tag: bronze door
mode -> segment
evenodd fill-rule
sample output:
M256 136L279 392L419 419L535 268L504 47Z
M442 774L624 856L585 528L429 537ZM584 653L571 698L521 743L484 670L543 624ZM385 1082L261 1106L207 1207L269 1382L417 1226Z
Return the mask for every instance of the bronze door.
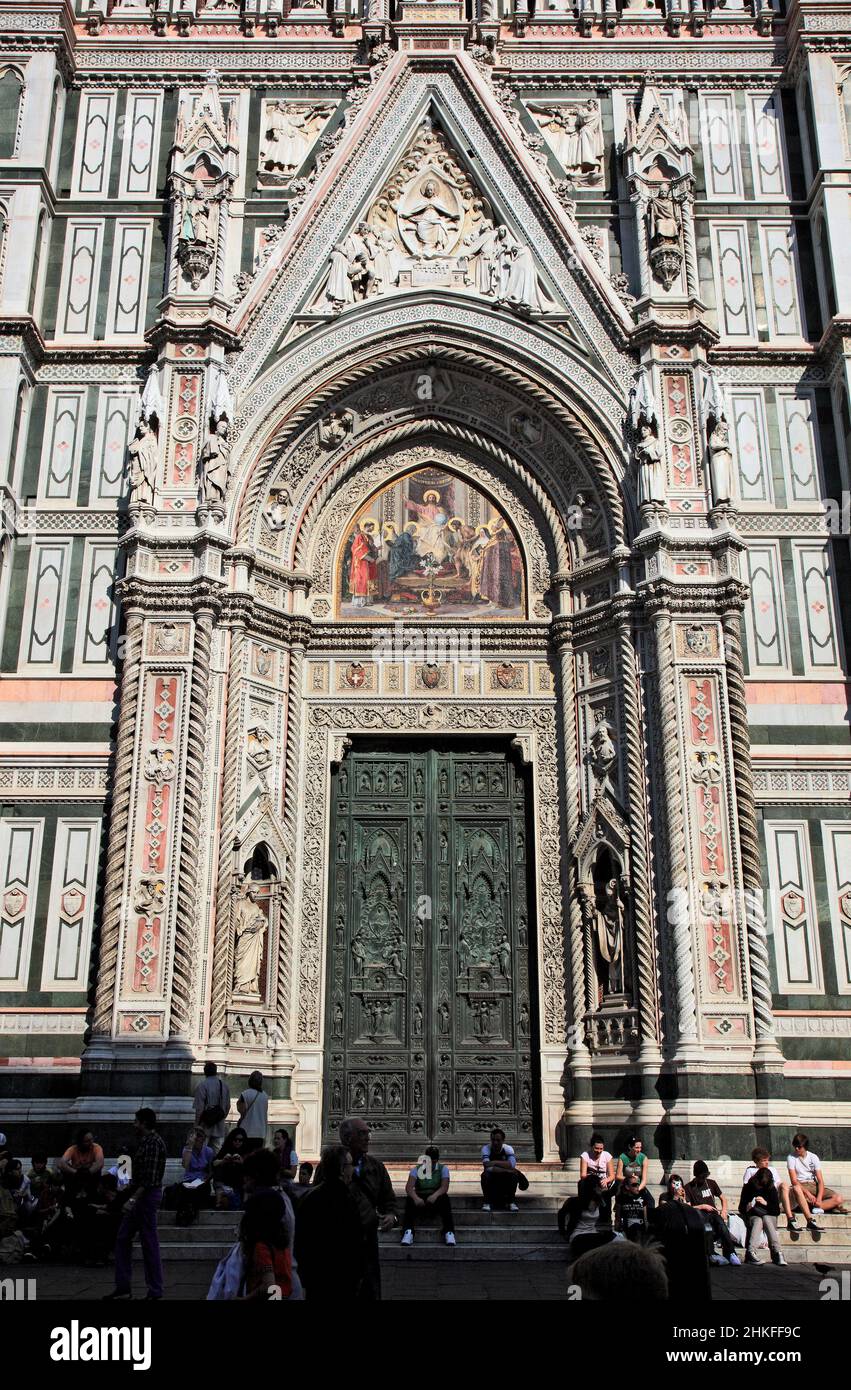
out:
M529 825L526 778L507 747L455 745L449 740L442 746L411 745L393 751L366 743L354 746L333 776L324 1131L330 1141L343 1115L360 1114L371 1123L374 1151L396 1157L415 1156L431 1138L454 1157L474 1156L495 1123L530 1158L534 1153L532 1040L533 1030L528 868Z

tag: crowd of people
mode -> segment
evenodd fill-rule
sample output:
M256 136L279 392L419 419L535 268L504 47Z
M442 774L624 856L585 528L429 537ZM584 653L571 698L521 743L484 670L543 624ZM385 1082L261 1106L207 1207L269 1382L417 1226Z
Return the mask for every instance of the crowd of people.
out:
M573 1259L620 1239L644 1245L679 1233L685 1241L692 1238L699 1258L710 1263L740 1265L739 1248L745 1251L744 1263L759 1263L757 1251L767 1246L773 1264L785 1265L776 1223L783 1211L790 1231L799 1231L798 1211L811 1232L821 1231L817 1218L831 1211L844 1213L841 1196L825 1185L820 1159L810 1150L808 1137L801 1132L794 1135L786 1166L786 1181L771 1164L769 1151L761 1147L753 1149L751 1162L743 1172L738 1201L734 1210L703 1159L694 1162L689 1182L675 1171L668 1176L658 1202L649 1189L649 1161L639 1136L633 1136L616 1159L606 1148L602 1135L594 1133L581 1157L578 1191L565 1202L559 1213L559 1227Z
M225 1133L231 1105L229 1089L210 1062L194 1095L196 1123L185 1138L180 1179L165 1188L166 1148L153 1111L144 1107L135 1114L135 1142L122 1147L130 1152L107 1168L103 1149L90 1129L82 1129L53 1165L44 1152L34 1152L26 1170L0 1133L0 1263L61 1258L104 1267L114 1258L115 1287L107 1299L131 1298L133 1244L140 1238L148 1300L164 1296L157 1218L162 1205L175 1211L176 1224L191 1225L205 1207L240 1213L238 1239L216 1271L209 1299L275 1298L338 1301L381 1298L379 1235L399 1225L396 1197L387 1167L369 1151L370 1127L360 1116L342 1122L338 1142L324 1149L318 1167L300 1161L288 1131L279 1128L267 1148L268 1097L258 1071L236 1101L239 1123ZM632 1136L617 1156L607 1150L602 1136L594 1133L581 1157L578 1187L558 1212L558 1224L584 1297L605 1297L604 1289L638 1277L647 1296L664 1297L677 1280L698 1293L701 1281L708 1292L708 1264L753 1262L766 1245L775 1264L785 1265L777 1229L782 1212L790 1230L799 1230L799 1216L813 1232L824 1212L845 1212L840 1194L826 1186L821 1164L804 1133L795 1134L782 1177L765 1148L756 1148L742 1178L738 1202L730 1202L702 1159L694 1162L690 1180L670 1172L657 1199L650 1190L650 1161L639 1136ZM432 1144L408 1171L404 1194L401 1244L411 1246L420 1223L432 1216L450 1248L457 1243L450 1194L450 1169ZM516 1195L530 1186L502 1129L494 1128L481 1151L482 1211L518 1213Z

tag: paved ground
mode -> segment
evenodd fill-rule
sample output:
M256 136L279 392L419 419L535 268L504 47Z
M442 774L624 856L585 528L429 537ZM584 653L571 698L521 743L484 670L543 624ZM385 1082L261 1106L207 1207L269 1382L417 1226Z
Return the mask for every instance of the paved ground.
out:
M384 1280L386 1300L508 1301L559 1300L566 1298L565 1265L531 1261L503 1264L466 1262L455 1267L425 1260L386 1266ZM825 1274L813 1265L800 1264L779 1268L770 1266L712 1269L713 1294L716 1301L819 1301L822 1296L819 1285ZM37 1298L48 1300L97 1300L112 1289L111 1269L90 1270L66 1264L36 1265L28 1264L0 1270L1 1276L35 1278ZM197 1300L205 1297L215 1265L202 1260L196 1263L182 1261L165 1264L167 1299ZM137 1256L135 1287L136 1297L144 1297L141 1261ZM842 1267L831 1266L831 1275Z

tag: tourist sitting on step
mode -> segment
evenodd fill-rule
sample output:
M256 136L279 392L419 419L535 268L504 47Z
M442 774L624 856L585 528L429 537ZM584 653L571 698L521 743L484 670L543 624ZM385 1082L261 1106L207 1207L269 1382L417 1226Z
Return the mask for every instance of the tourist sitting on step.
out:
M215 1155L212 1147L208 1144L206 1127L199 1125L190 1130L181 1157L184 1175L181 1181L170 1186L164 1196L164 1206L176 1208L176 1225L190 1225L194 1223L201 1209L209 1205L212 1195L212 1166Z
M587 1150L582 1153L580 1159L580 1181L589 1176L596 1181L599 1190L604 1198L607 1211L611 1220L611 1203L615 1188L615 1169L613 1157L606 1149L604 1139L598 1132L591 1134Z
M514 1200L521 1176L516 1169L516 1157L513 1147L505 1143L505 1132L500 1128L494 1128L491 1132L490 1143L483 1145L481 1151L483 1167L481 1184L484 1200L482 1210L489 1211L507 1210L514 1213L519 1210Z
M434 1212L440 1216L444 1241L447 1246L455 1246L454 1226L449 1195L450 1175L448 1167L439 1161L439 1149L435 1146L429 1146L420 1160L410 1169L405 1191L404 1228L401 1245L412 1246L414 1239L414 1230L417 1220Z
M245 1155L246 1135L241 1126L236 1126L226 1137L218 1154L212 1164L212 1174L216 1208L222 1210L239 1208L242 1201L243 1177L243 1166Z
M590 1174L580 1179L577 1195L567 1198L558 1214L558 1224L561 1235L569 1244L569 1258L575 1259L587 1251L608 1243L616 1238L612 1226L610 1204L601 1188L596 1175Z
M629 1175L634 1175L638 1176L638 1190L647 1196L651 1210L656 1203L648 1188L649 1174L649 1157L643 1152L642 1139L637 1136L632 1136L628 1141L624 1152L619 1153L615 1175L616 1191Z
M766 1165L758 1167L751 1178L743 1185L739 1205L740 1215L748 1222L748 1239L746 1263L758 1263L756 1252L764 1233L770 1250L772 1262L776 1265L785 1265L786 1261L781 1251L777 1226L780 1209L779 1193L771 1169Z
M92 1132L84 1127L77 1132L75 1143L68 1148L56 1164L57 1172L62 1176L67 1200L72 1207L77 1199L85 1200L88 1192L95 1185L104 1165L104 1153L102 1147L95 1142Z
M804 1133L797 1133L792 1140L792 1150L787 1158L787 1164L792 1202L797 1204L806 1216L809 1208L810 1218L808 1224L814 1229L819 1229L812 1218L831 1211L844 1214L843 1197L825 1185L819 1157L809 1149L809 1139Z
M291 1182L295 1179L298 1168L299 1160L298 1155L293 1146L289 1133L286 1129L277 1129L273 1137L273 1151L279 1159L281 1181Z
M758 1147L752 1151L752 1162L745 1169L742 1180L743 1186L747 1184L759 1168L768 1168L776 1185L781 1207L786 1216L788 1230L798 1230L798 1224L792 1210L789 1184L781 1179L777 1169L770 1165L770 1153L766 1148ZM812 1217L807 1199L804 1194L802 1203L799 1197L799 1205L810 1230L820 1229Z
M698 1159L693 1166L693 1180L685 1186L685 1196L690 1205L701 1214L707 1236L707 1246L710 1262L714 1264L741 1264L736 1252L737 1241L727 1225L727 1201L717 1183L709 1175L708 1164ZM714 1248L716 1242L721 1246L721 1254L715 1254Z
M641 1242L644 1238L648 1222L648 1213L653 1209L653 1200L645 1188L641 1188L639 1173L628 1171L615 1196L615 1229L624 1235L627 1240Z

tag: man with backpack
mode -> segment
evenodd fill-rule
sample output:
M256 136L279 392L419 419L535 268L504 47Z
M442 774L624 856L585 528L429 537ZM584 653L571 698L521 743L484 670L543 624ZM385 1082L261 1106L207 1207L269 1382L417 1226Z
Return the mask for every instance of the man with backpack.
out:
M217 1076L217 1064L211 1060L204 1064L204 1079L196 1088L194 1095L194 1105L196 1124L206 1131L206 1142L215 1153L224 1141L225 1123L230 1110L231 1101L228 1086Z

